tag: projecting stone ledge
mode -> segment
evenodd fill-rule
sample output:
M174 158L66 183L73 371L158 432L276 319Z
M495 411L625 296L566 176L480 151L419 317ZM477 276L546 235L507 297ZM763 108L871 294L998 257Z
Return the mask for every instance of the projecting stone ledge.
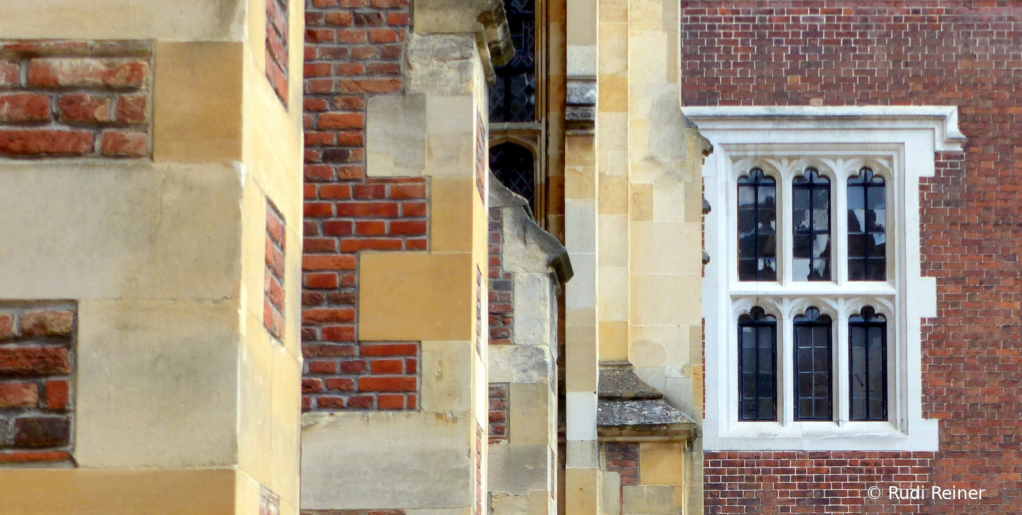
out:
M600 439L604 441L631 441L655 439L672 440L690 440L695 436L696 423L689 415L671 406L663 400L663 393L640 379L635 373L630 363L622 363L608 366L602 366L600 371L597 422Z

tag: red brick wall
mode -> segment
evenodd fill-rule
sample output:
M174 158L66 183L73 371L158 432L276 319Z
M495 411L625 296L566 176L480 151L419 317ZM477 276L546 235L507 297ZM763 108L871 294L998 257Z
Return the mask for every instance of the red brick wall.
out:
M151 46L146 42L26 41L0 40L0 159L78 157L142 158L150 155Z
M1022 3L1015 1L928 1L924 2L860 1L681 1L683 105L808 105L816 98L826 105L959 105L959 127L968 138L965 152L938 154L936 176L921 181L923 275L938 278L938 315L923 326L923 410L926 417L941 419L940 453L706 453L706 513L848 513L901 511L911 513L1017 513L1022 493L1022 454L1018 445L1022 416L1022 390L1017 377L1022 362L1020 322L1019 214L1022 203L1017 183L1022 171L1016 148L1022 148ZM928 501L917 507L906 501L876 503L865 498L864 485L893 482L988 489L983 501Z
M35 462L57 462L70 460L73 443L74 409L73 378L75 345L76 310L73 304L65 302L20 304L5 302L0 304L0 467Z
M289 84L289 0L266 0L266 76L278 97L286 107L288 106Z
M489 345L512 344L513 320L513 276L503 268L502 257L502 230L503 224L500 208L491 208L489 218L489 246L488 250L489 270Z
M365 106L370 95L401 92L402 84L403 45L409 21L408 0L311 0L306 12L305 83L305 209L303 271L303 351L306 361L303 404L304 410L373 409L418 409L420 344L416 342L357 342L358 274L359 251L423 251L428 249L429 183L423 178L365 178Z
M490 443L502 441L507 441L509 437L508 431L510 410L509 401L509 397L510 383L505 382L499 383L490 383L488 390L488 398L489 404L488 413L489 427L488 434Z
M263 319L264 325L271 334L279 340L284 330L284 303L285 299L284 278L286 239L284 218L271 201L267 198L265 258L264 315Z

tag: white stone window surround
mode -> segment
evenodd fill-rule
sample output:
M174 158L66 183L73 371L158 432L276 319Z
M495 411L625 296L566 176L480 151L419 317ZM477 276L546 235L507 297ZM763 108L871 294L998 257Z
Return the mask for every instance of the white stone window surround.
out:
M936 316L936 281L920 276L918 177L933 176L935 151L961 151L965 139L957 129L957 107L799 107L688 107L683 110L715 148L703 167L705 195L713 208L705 220L706 249L712 259L705 269L702 303L706 329L706 411L703 430L705 450L849 450L938 451L938 421L922 418L920 328L922 318ZM778 181L778 282L739 282L737 278L737 177L757 165ZM737 318L757 304L778 320L778 422L738 421ZM791 178L801 173L810 164L831 179L832 282L797 282L791 280ZM885 178L887 198L887 282L847 282L847 178L865 164ZM833 319L834 371L834 421L794 421L793 318L812 305ZM888 422L849 421L848 362L848 318L868 304L888 319Z

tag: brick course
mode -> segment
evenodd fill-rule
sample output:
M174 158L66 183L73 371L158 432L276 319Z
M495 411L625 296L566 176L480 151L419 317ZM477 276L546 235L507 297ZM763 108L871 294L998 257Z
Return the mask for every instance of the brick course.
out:
M289 0L266 0L266 75L267 79L284 106L288 108L289 81Z
M489 220L489 245L488 249L489 269L489 297L488 301L489 319L489 345L511 344L513 335L513 276L503 268L502 255L502 232L503 224L500 208L491 208Z
M28 303L0 302L0 467L29 463L69 461L72 457L74 416L73 379L75 351L75 305L66 302Z
M263 318L264 326L274 338L281 340L284 329L284 319L285 285L284 274L286 242L286 224L283 216L271 201L267 198L265 258L264 303L264 314Z
M1022 3L1002 0L957 2L939 0L910 3L879 1L681 1L683 103L691 105L959 105L959 127L969 140L964 151L937 154L935 177L920 180L922 273L938 280L938 317L924 321L922 329L923 416L942 420L939 453L706 453L705 513L1017 513L1022 490L1022 453L1018 446L1018 428L1022 423L1022 394L1016 374L1022 364L1018 254L1022 251L1018 230L1022 199L1017 181L1022 169L1016 149L1022 147L1022 71ZM988 489L982 501L875 502L862 497L864 487L892 483L905 487L917 484Z
M509 437L510 398L509 400L510 383L505 382L501 383L490 383L488 395L489 405L488 411L489 427L489 443L493 443L501 441L507 441Z
M150 118L152 59L151 46L145 42L78 41L30 41L0 40L0 159L14 159L74 157L141 158L150 156Z

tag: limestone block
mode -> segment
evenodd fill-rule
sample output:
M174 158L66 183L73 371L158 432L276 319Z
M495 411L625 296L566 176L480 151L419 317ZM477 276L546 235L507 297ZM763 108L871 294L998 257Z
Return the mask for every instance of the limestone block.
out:
M600 151L628 151L628 123L629 115L626 113L608 112L598 112L597 126L599 131Z
M686 218L685 189L688 184L692 184L696 187L701 187L700 183L687 183L670 174L665 174L657 179L654 184L654 222L684 223Z
M469 507L465 507L463 508L435 509L410 509L402 510L408 515L471 515L473 509Z
M627 215L606 215L601 213L598 218L599 222L599 261L601 267L628 267L629 248L626 243L629 232L629 227ZM606 286L601 280L601 289Z
M628 321L599 321L599 356L601 361L627 361L629 358L628 325Z
M432 34L423 36L413 34L408 37L407 48L408 70L406 78L406 89L410 92L453 96L472 95L475 78L475 60L479 59L474 35L447 34L443 35ZM428 23L422 11L424 6L421 2L416 4L414 14L417 34ZM472 0L450 0L455 2Z
M622 75L605 75L601 74L599 77L599 84L598 88L599 94L598 108L600 112L615 112L624 113L628 112L628 80L626 76Z
M594 48L597 40L597 0L581 0L577 1L567 2L567 10L566 14L567 26L567 37L570 45L592 45Z
M274 356L271 345L280 346L273 342L263 326L261 314L257 315L246 312L243 314L245 327L244 338L241 342L239 359L238 448L238 467L258 483L270 486L274 468L283 464L275 463L270 451L275 421L272 414L274 371ZM282 419L279 423L288 423Z
M603 266L601 261L599 272L599 315L601 320L627 320L629 311L628 294L629 275L627 267L615 267Z
M600 510L602 515L621 515L621 510L620 473L603 471L601 472L602 480L602 484Z
M473 505L472 486L475 479L475 466L470 450L474 440L474 422L467 416L422 412L362 413L303 414L302 443L302 510L399 509L411 506L422 508L446 508ZM338 467L339 463L358 464L357 472L348 467Z
M586 200L566 199L565 203L566 231L566 247L573 256L577 253L588 253L596 251L596 224L597 220L595 200ZM576 271L576 276L583 275L580 269L572 263Z
M422 410L432 412L467 412L472 408L472 385L468 378L472 377L471 367L474 356L474 344L470 341L422 341L421 387L420 402Z
M628 5L630 22L629 27L632 32L641 31L661 31L663 28L663 6L665 2L662 0L629 0Z
M167 0L159 2L138 2L134 0L96 0L85 3L77 0L52 0L42 1L0 0L0 10L4 15L0 22L0 32L5 38L48 39L166 39L189 40L241 40L244 32L245 0L227 0L212 2L208 0Z
M631 24L632 31L629 35L628 43L629 61L629 81L635 83L643 82L648 83L662 83L667 82L667 45L668 41L667 34L660 32L635 32L636 25L641 25L653 20L638 20L632 19ZM641 17L646 15L644 8L648 3L654 5L651 7L662 9L663 0L630 0L633 9L639 10Z
M549 274L545 275L537 274L514 274L514 301L515 311L513 337L514 343L518 345L539 345L548 347L557 343L550 340L553 335L557 307L556 299L552 297L551 279Z
M569 509L569 514L592 515L599 513L599 491L598 478L600 471L595 468L567 468L565 472L565 502Z
M597 178L592 167L570 167L565 169L564 181L565 187L565 199L590 199L595 198Z
M691 364L690 336L689 326L679 325L640 326L634 325L629 328L630 346L629 360L637 367L682 367Z
M551 383L554 365L550 349L541 346L525 345L499 345L488 348L490 382L538 383Z
M544 444L521 445L514 444L510 445L497 445L489 446L488 457L489 491L523 495L527 495L529 490L543 489L548 488L549 474L548 464L549 456L549 447Z
M631 208L630 220L634 222L649 221L653 221L653 184L632 183L629 187Z
M568 440L565 444L566 462L567 469L584 469L591 468L596 469L599 465L599 458L598 445L595 440L581 441Z
M480 114L471 96L441 96L429 95L426 101L426 153L428 157L426 164L426 174L433 177L447 176L475 179L476 144L475 129Z
M526 444L543 444L548 446L552 444L550 436L551 424L556 424L556 420L551 420L552 414L552 404L557 402L551 397L554 395L549 383L537 383L527 384L511 383L510 388L510 441L511 445Z
M394 341L417 340L469 340L473 338L471 323L475 316L472 288L475 279L471 254L446 254L363 252L360 257L359 336L361 340Z
M552 502L550 490L530 490L528 495L529 505L528 515L549 515L556 512L556 507L552 506ZM556 488L556 485L551 485L551 489Z
M640 444L640 476L643 485L666 485L679 486L683 485L683 457L685 450L681 442L645 442Z
M172 468L230 466L237 463L239 318L237 303L223 301L84 301L79 303L78 396L76 457L81 467L89 468L127 468L158 467Z
M0 513L15 515L49 515L82 514L131 515L142 513L149 515L177 515L181 514L236 515L236 470L226 469L159 470L18 469L0 469Z
M628 210L629 187L626 175L606 175L601 173L599 180L599 194L598 207L600 215L628 215ZM622 159L621 165L624 171L627 171L626 152L614 152L607 158L612 161L618 158ZM601 237L601 246L603 242ZM619 241L616 245L620 245Z
M523 515L528 513L529 509L529 499L527 495L518 495L494 492L491 490L489 502L490 510L490 514L495 515Z
M599 52L599 75L617 75L626 76L628 71L628 37L627 16L627 0L600 1ZM616 18L622 14L626 16L624 20L613 20L621 22L611 23L604 18Z
M696 224L681 223L637 222L629 225L631 240L632 271L638 273L669 274L701 274L701 226Z
M569 246L572 267L574 271L574 277L565 286L565 302L566 308L594 309L596 305L596 254L573 251ZM567 229L569 235L571 230L570 225Z
M238 297L240 276L241 210L241 170L227 163L155 165L140 163L41 163L3 164L0 176L0 230L4 241L0 256L0 296L17 299L175 298L212 300Z
M631 322L638 325L672 325L676 324L691 325L699 324L701 320L700 300L701 296L701 277L697 275L661 275L633 274L631 278L630 312Z
M243 68L244 43L198 42L192 43L157 41L155 55L155 74L158 78L154 93L154 161L205 161L242 159Z
M385 95L371 96L368 101L366 112L366 149L367 161L366 174L371 177L414 176L423 175L426 167L426 95Z
M475 232L487 234L483 231L473 231L473 204L478 195L474 180L468 177L458 178L443 177L430 180L430 250L435 253L458 252L471 252Z
M674 499L675 495L673 486L649 486L627 485L622 487L622 515L645 515L672 514L676 512Z
M301 387L302 365L298 359L284 348L278 345L272 345L273 370L271 415L273 423L269 453L272 457L273 464L271 480L268 484L281 499L282 511L285 502L295 507L299 505L299 494L301 423Z

